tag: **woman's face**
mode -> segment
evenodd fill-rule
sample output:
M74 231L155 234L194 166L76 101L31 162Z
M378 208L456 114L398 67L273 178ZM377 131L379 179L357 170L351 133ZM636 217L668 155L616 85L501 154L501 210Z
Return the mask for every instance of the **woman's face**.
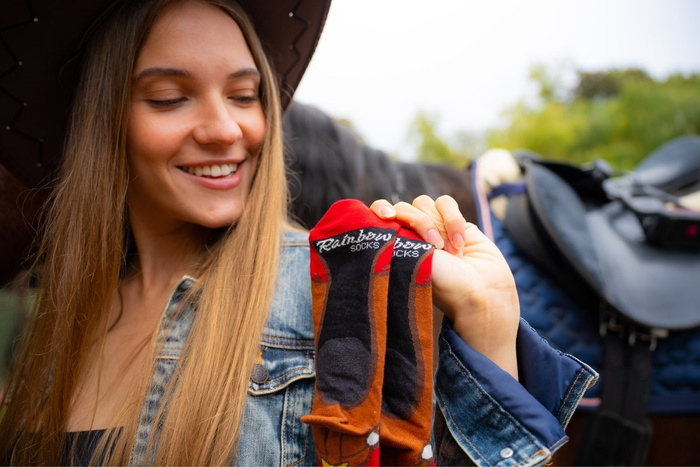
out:
M218 8L191 0L167 8L155 23L138 57L134 74L127 138L130 179L128 201L132 223L150 225L158 229L177 228L183 224L193 224L211 228L224 227L236 222L241 216L257 165L257 157L265 135L265 120L259 96L260 74L240 29L233 19Z

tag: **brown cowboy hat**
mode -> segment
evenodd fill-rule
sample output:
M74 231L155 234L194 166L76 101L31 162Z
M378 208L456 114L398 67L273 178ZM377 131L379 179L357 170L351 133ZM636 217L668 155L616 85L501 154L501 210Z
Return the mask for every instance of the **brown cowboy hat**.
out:
M120 0L1 0L0 5L0 163L28 186L37 187L50 180L59 162L70 102L76 73L66 72L66 63L75 55L84 32L109 6ZM283 108L288 105L315 50L332 0L238 0L251 18L277 73Z

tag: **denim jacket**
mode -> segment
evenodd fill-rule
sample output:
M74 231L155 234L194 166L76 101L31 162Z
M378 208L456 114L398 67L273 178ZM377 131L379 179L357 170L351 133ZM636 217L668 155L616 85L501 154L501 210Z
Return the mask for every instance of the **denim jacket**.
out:
M517 339L520 381L514 379L486 358L466 345L446 321L440 335L439 363L435 379L436 412L433 433L436 465L527 466L542 464L550 459L552 453L568 439L563 430L583 394L597 379L596 373L577 359L554 350L523 321ZM235 461L237 465L318 465L310 427L301 422L300 418L311 411L314 394L314 341L309 272L309 250L307 234L284 231L278 279L271 311L260 341L260 358L252 370ZM194 316L191 308L175 318L173 312L195 279L186 276L174 291L159 325L158 338L165 342L157 359L152 388L143 405L131 464L142 463L148 438L152 433L153 416L162 402L162 395L171 377Z

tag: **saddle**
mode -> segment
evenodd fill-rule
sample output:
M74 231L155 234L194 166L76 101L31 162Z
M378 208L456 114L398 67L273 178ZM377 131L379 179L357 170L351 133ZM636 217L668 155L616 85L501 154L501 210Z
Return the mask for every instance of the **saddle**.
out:
M585 167L545 160L531 153L516 154L524 175L524 184L510 193L505 226L517 248L548 273L587 310L599 310L600 333L604 343L604 359L601 382L601 405L588 423L577 459L578 465L643 465L652 434L652 428L646 413L651 377L652 354L659 339L674 331L698 328L700 321L700 213L683 207L677 196L700 189L700 136L686 136L669 142L650 155L631 173L613 178L609 166L601 161Z
M612 178L609 167L599 161L588 167L581 168L565 163L539 160L529 155L519 157L524 170L525 194L511 197L506 216L506 227L519 248L561 281L563 286L575 296L590 303L604 303L620 319L631 325L660 331L689 329L700 326L700 289L697 285L700 277L700 213L683 208L676 200L677 194L700 185L700 137L684 137L672 141L647 157L635 171L622 177Z

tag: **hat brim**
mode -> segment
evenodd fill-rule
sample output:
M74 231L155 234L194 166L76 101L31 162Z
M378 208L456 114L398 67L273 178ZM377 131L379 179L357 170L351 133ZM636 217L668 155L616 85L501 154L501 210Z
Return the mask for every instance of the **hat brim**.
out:
M91 23L107 8L117 0L89 0L71 3L55 0L3 0L0 4L0 162L19 179L30 187L39 187L51 179L59 163L76 71L65 65ZM277 74L283 108L287 107L311 59L321 34L330 5L330 0L238 0L249 15Z

